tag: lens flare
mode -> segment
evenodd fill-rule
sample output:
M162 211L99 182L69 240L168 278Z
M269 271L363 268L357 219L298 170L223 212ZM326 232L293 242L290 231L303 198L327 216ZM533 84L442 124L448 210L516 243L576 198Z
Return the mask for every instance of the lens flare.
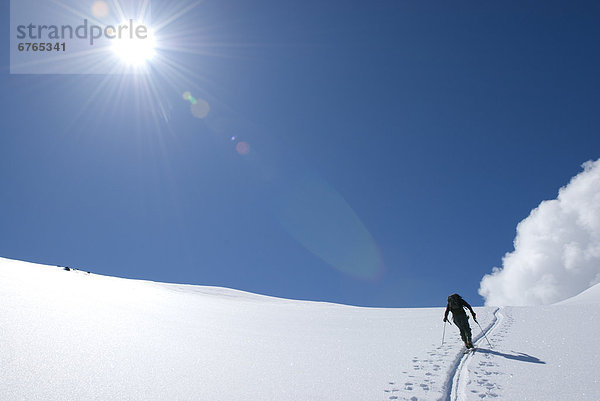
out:
M241 141L236 144L236 149L237 153L241 155L245 155L249 153L250 151L250 146L247 142Z
M109 13L109 8L108 4L104 1L98 0L100 1L96 1L92 4L91 9L93 16L97 18L101 18L106 17Z
M192 114L197 118L202 119L206 117L209 113L210 109L209 103L202 99L195 99L191 98L190 101L192 103L190 107L191 109Z
M339 271L351 276L362 279L375 280L379 278L383 271L383 262L378 248L373 237L361 221L356 213L339 193L323 180L315 177L308 177L295 184L283 197L278 215L279 220L286 231L309 251L322 260Z

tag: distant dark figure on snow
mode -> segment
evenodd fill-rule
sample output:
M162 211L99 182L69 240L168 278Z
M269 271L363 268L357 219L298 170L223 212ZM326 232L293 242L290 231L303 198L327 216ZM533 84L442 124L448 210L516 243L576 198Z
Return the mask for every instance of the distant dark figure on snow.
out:
M476 318L476 314L471 307L460 295L455 293L448 297L448 303L445 312L443 321L448 322L448 313L452 311L453 321L459 329L461 337L467 348L473 348L471 328L468 321L468 317L464 309L466 307L471 313L475 322L477 322Z

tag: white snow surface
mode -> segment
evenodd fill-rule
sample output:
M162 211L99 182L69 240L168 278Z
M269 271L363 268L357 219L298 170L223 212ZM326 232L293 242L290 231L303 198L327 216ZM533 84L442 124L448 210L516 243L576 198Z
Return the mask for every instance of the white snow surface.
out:
M557 303L554 305L565 305L588 304L600 304L600 284L596 284L588 289L573 297L563 301Z
M233 400L357 400L600 400L600 372L598 336L600 329L600 290L585 296L585 301L538 307L475 308L480 323L493 347L489 346L478 325L471 323L478 350L466 355L455 326L446 325L445 344L441 346L444 308L364 308L325 303L281 299L221 288L170 284L115 278L0 258L0 400L204 400L208 401Z

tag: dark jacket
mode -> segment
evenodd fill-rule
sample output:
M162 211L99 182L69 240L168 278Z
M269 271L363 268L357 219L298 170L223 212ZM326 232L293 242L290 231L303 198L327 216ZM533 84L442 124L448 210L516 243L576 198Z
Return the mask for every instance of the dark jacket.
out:
M444 318L445 319L447 319L447 317L450 311L452 311L454 317L461 314L466 316L466 312L464 310L465 306L470 311L473 316L475 316L475 313L472 308L464 299L460 298L461 307L458 309L453 310L450 306L450 303L448 303L445 311Z

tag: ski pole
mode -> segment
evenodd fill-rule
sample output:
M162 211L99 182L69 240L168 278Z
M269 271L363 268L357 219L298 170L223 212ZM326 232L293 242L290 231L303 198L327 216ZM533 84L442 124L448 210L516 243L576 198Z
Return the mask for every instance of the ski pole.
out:
M482 328L479 323L475 320L475 321L480 328L482 333L484 337L488 343L490 347L490 348L494 348L493 347L490 342Z
M450 323L451 326L453 324L450 321L446 320L444 322L443 336L442 341L442 345L443 347L445 334L446 322Z
M444 343L445 331L446 325L446 321L444 321L443 335L442 340L442 345L441 343L442 347Z

